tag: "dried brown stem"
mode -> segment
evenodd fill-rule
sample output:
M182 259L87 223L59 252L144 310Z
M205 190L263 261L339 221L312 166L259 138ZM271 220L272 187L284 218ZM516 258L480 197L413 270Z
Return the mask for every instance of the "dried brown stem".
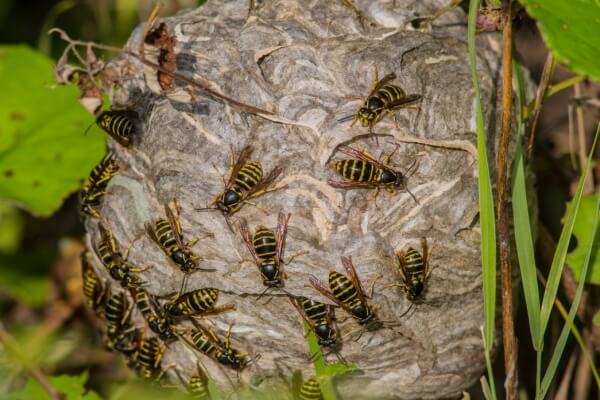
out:
M74 46L87 46L103 50L114 52L122 52L137 59L144 64L176 79L183 81L200 90L217 101L223 101L241 111L265 117L276 116L272 112L240 102L230 97L211 89L208 84L175 72L166 69L159 65L148 60L143 56L131 50L90 42L75 40L71 39L62 29L54 28L49 31L49 34L54 33L58 33L62 39Z
M501 95L502 107L500 137L496 162L497 178L497 207L499 258L501 273L502 315L502 324L504 353L504 363L506 374L505 386L506 390L506 399L513 400L517 399L517 371L516 367L517 351L514 329L512 295L512 277L510 255L510 233L507 200L508 174L508 151L511 123L512 98L512 28L511 2L509 2L504 17L502 67L502 91Z
M25 370L53 400L66 400L66 396L51 385L45 375L41 372L37 366L30 362L27 358L21 351L19 347L19 344L9 332L5 328L2 322L0 320L0 341L5 345L7 349L15 355L21 365Z
M587 400L590 396L590 389L592 381L592 374L589 362L583 354L580 354L576 368L573 383L573 400ZM582 335L585 345L589 354L594 354L594 348L592 339L589 330L583 329Z
M545 62L537 91L533 110L530 119L530 127L529 138L527 148L527 158L531 157L533 147L535 139L535 135L542 104L545 99L550 80L553 74L555 63L554 57L549 51Z

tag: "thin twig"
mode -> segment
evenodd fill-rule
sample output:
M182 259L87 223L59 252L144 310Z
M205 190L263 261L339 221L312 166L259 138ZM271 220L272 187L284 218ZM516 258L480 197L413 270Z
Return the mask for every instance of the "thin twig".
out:
M542 104L545 99L549 83L554 71L555 61L552 52L549 51L545 62L537 91L533 110L530 119L530 129L526 155L529 160L532 153L537 125L541 109Z
M558 388L556 392L552 398L555 400L567 400L569 399L568 395L576 360L576 352L572 352L566 367Z
M573 385L573 400L587 400L590 396L590 389L592 381L592 375L590 365L587 358L582 354L579 358L576 369ZM593 354L595 351L593 342L590 333L588 329L583 329L582 333L582 337L587 349L588 353Z
M496 164L497 176L497 195L496 208L497 208L499 260L501 271L502 321L504 356L506 399L511 400L517 400L517 371L516 367L517 349L515 342L512 297L512 278L510 254L510 232L507 199L508 175L508 150L511 126L512 94L512 19L511 11L513 1L510 1L504 13L502 65L502 90L501 97L502 107L500 135Z
M447 149L464 151L468 153L472 156L474 160L478 160L477 149L470 141L464 140L433 140L422 138L410 136L394 136L394 139L398 142L407 143L411 143L420 144L433 147L445 148Z
M77 46L88 46L102 50L114 52L121 52L137 59L144 64L172 77L185 82L193 86L202 91L207 95L217 101L224 101L240 111L258 115L271 120L277 120L269 117L275 117L275 114L266 110L240 102L215 90L211 89L208 84L164 68L158 64L152 62L148 60L143 56L131 50L90 42L75 40L71 39L63 30L56 28L52 28L48 33L59 33L62 39Z
M19 344L9 332L5 328L2 322L0 320L0 340L6 347L9 350L15 355L21 365L25 370L53 400L66 400L66 396L51 385L45 375L40 371L38 367L34 364L21 352Z

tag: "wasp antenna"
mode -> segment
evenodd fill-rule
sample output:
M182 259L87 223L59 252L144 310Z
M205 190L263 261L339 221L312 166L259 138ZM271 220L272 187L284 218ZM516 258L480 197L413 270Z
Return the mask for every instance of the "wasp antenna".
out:
M341 123L346 122L354 118L355 118L355 114L351 114L343 117L337 120L337 122Z
M399 318L401 318L407 314L412 308L414 304L414 303L411 302L410 306L408 308L405 312L401 314Z
M416 204L420 204L419 202L412 192L407 188L405 188L406 192L412 197Z

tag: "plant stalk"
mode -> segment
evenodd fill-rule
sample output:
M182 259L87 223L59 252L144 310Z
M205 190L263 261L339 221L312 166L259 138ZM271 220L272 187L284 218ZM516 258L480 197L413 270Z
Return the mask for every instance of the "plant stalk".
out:
M497 226L499 259L501 274L502 320L502 334L503 335L506 400L516 400L518 383L516 363L517 355L517 349L514 331L512 292L512 269L510 257L510 245L511 241L507 198L508 178L508 150L511 126L512 106L512 24L511 1L505 11L504 15L502 63L501 122L500 137L496 162L497 180L497 195L496 204L498 225Z

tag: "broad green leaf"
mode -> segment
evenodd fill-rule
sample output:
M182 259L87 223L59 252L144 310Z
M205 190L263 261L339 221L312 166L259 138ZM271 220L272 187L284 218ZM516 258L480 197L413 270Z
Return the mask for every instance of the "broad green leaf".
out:
M519 0L526 8L529 15L536 19L547 46L551 49L557 60L573 71L590 76L600 81L600 65L597 61L600 57L600 36L599 32L600 20L600 2L596 0Z
M496 237L495 218L492 189L487 155L486 132L481 101L481 95L478 75L475 39L476 20L480 4L480 0L470 0L468 16L468 55L471 72L476 109L477 140L478 156L478 172L479 180L478 184L481 234L481 251L484 307L484 324L483 337L486 360L490 360L494 337L496 309ZM494 376L490 362L487 362L492 399L496 399L496 392L494 382Z
M12 253L18 250L20 245L22 236L25 226L24 216L23 216L22 212L15 207L9 204L0 204L0 253Z
M579 281L589 245L593 227L592 223L595 213L598 194L582 197L581 201L573 229L573 234L577 240L577 247L571 252L567 254L566 261L573 272L576 280ZM593 248L593 254L591 259L590 270L587 275L586 282L596 284L600 284L600 247L598 241L598 236L596 236L596 241ZM568 203L567 210L571 208L571 203Z
M49 383L57 390L66 395L66 400L102 400L94 391L89 391L84 387L88 379L88 373L85 372L79 376L75 375L64 375L53 377L48 377ZM29 378L23 390L19 392L17 398L25 400L47 400L45 399L51 400L51 398L35 380Z
M50 284L48 276L49 265L53 259L53 255L49 253L42 253L26 252L28 253L4 254L0 254L0 288L16 298L21 302L31 306L39 306L43 304L47 301Z
M0 100L0 199L9 200L39 216L49 216L60 206L64 198L79 187L95 164L103 156L105 138L99 129L94 129L86 136L83 132L94 120L78 102L79 93L77 87L59 86L53 83L53 64L51 60L25 46L0 46Z

